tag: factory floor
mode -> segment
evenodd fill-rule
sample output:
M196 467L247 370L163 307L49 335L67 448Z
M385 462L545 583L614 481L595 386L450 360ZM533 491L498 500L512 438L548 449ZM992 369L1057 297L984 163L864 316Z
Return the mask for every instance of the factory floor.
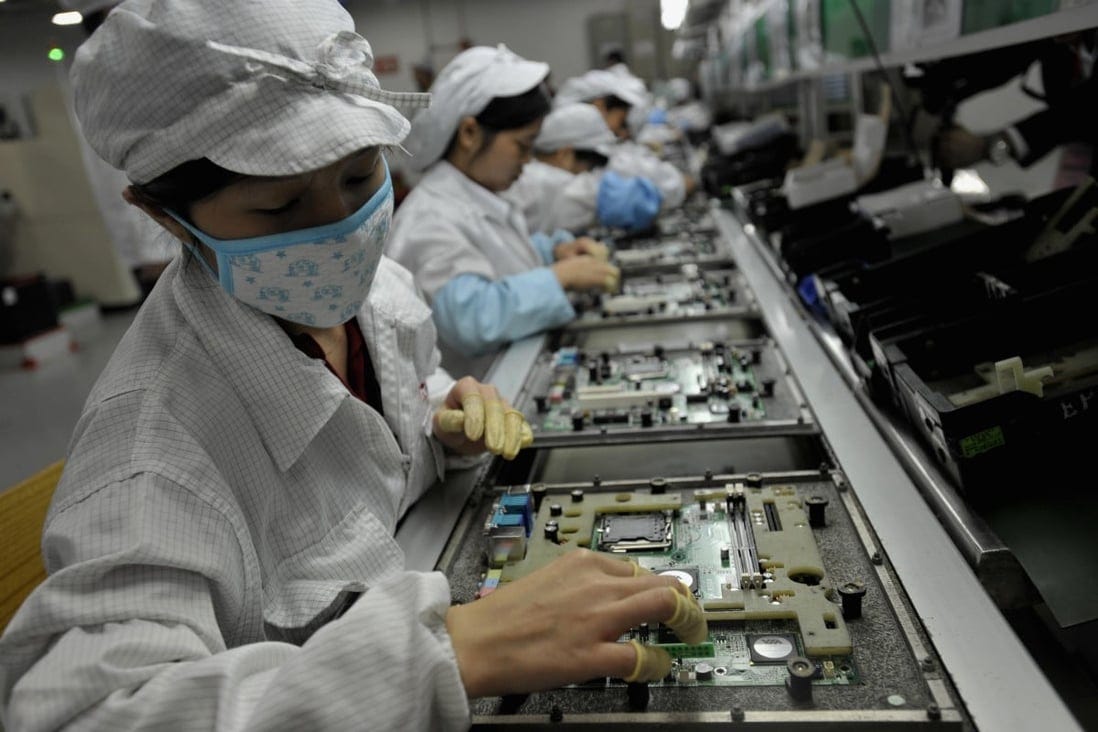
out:
M43 363L34 369L0 368L0 490L12 486L65 456L66 448L88 394L136 314L136 308L124 311L102 314L102 327L98 334L74 352Z

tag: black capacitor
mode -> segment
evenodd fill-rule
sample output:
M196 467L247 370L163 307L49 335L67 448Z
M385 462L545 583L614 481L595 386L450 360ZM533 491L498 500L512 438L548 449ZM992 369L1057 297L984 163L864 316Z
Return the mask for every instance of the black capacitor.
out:
M543 483L536 483L531 488L531 495L533 503L533 509L536 513L538 511L547 493L547 486Z
M602 351L599 356L603 364L609 364L610 359L610 355L608 352Z
M862 602L866 592L866 588L865 584L859 581L851 581L839 586L838 590L842 603L842 609L844 620L850 620L862 617Z
M751 353L751 357L752 363L758 365L761 361L761 349L752 349Z
M652 410L649 407L641 410L640 414L642 427L652 427L654 423L653 414Z
M670 397L660 397L658 403L659 408L662 410L667 410L673 407L673 399Z
M581 413L574 413L571 418L573 431L582 431L584 428L584 415Z
M662 360L665 355L665 351L664 347L660 345L656 345L653 349L653 355L657 358Z
M611 367L609 363L605 363L600 366L599 371L599 375L602 379L606 379L610 378L612 374Z
M562 506L555 503L550 505L550 516L554 517L558 517L562 515L563 511Z
M720 559L723 561L728 561L730 558L730 547L726 546L720 546Z
M554 543L559 543L559 524L555 521L550 521L545 524L544 531L545 539Z
M829 502L824 496L813 495L806 498L804 502L808 509L808 513L809 523L812 528L821 528L826 526L826 519L825 510Z
M772 397L774 393L775 379L771 378L761 380L762 396L767 397Z
M730 423L740 423L742 414L740 406L736 404L732 404L728 406L727 421Z
M785 684L789 693L795 700L805 702L812 701L812 687L811 682L816 672L815 664L807 658L800 656L795 656L787 659L787 670L789 675L786 679Z
M650 489L652 494L657 495L666 493L668 483L666 479L662 477L654 477L649 482Z
M597 362L592 361L588 363L588 375L589 381L593 382L597 382L599 378L599 367Z
M745 478L746 487L761 488L763 483L763 478L761 474L753 472L746 475Z
M536 406L537 413L546 413L548 410L547 397L544 395L538 395L534 397Z
M572 503L582 502L584 497L584 493L582 489L574 489L570 494Z

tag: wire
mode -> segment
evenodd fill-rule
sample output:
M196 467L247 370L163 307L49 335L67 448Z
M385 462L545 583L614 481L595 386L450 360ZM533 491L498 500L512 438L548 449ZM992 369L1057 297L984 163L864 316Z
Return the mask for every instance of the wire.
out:
M848 0L863 32L877 68L890 88L896 105L898 114L900 118L902 131L905 142L916 159L922 160L911 131L911 118L908 113L905 105L891 77L885 69L872 34L864 16L856 0Z

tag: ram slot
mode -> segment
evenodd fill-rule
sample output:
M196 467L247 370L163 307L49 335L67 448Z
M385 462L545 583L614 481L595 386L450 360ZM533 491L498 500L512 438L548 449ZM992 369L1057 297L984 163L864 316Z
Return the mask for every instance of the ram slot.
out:
M726 500L727 516L733 548L736 553L741 589L764 589L763 577L759 567L758 553L751 521L747 508L742 486L736 486Z

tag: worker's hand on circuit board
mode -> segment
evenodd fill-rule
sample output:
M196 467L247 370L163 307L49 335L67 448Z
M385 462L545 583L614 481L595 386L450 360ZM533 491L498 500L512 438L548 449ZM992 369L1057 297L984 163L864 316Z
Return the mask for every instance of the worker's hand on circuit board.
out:
M606 261L587 254L582 254L555 262L551 268L564 290L579 291L599 290L609 293L617 292L620 285L620 270Z
M434 414L433 431L436 437L443 445L460 454L470 455L487 451L509 460L514 459L522 447L532 444L534 438L532 431L524 416L501 397L494 386L482 384L469 376L457 381L448 394L443 408Z
M634 641L622 644L618 639L630 629L644 623L667 623L686 644L704 641L708 632L703 610L690 591L673 577L654 575L632 563L587 550L576 550L472 603L450 607L445 620L466 691L472 697L539 691L602 676L635 681L653 681L664 678L671 669L671 658L664 650Z
M610 250L607 245L592 238L584 236L558 245L554 248L554 256L557 261L577 256L587 255L603 261L609 261Z

